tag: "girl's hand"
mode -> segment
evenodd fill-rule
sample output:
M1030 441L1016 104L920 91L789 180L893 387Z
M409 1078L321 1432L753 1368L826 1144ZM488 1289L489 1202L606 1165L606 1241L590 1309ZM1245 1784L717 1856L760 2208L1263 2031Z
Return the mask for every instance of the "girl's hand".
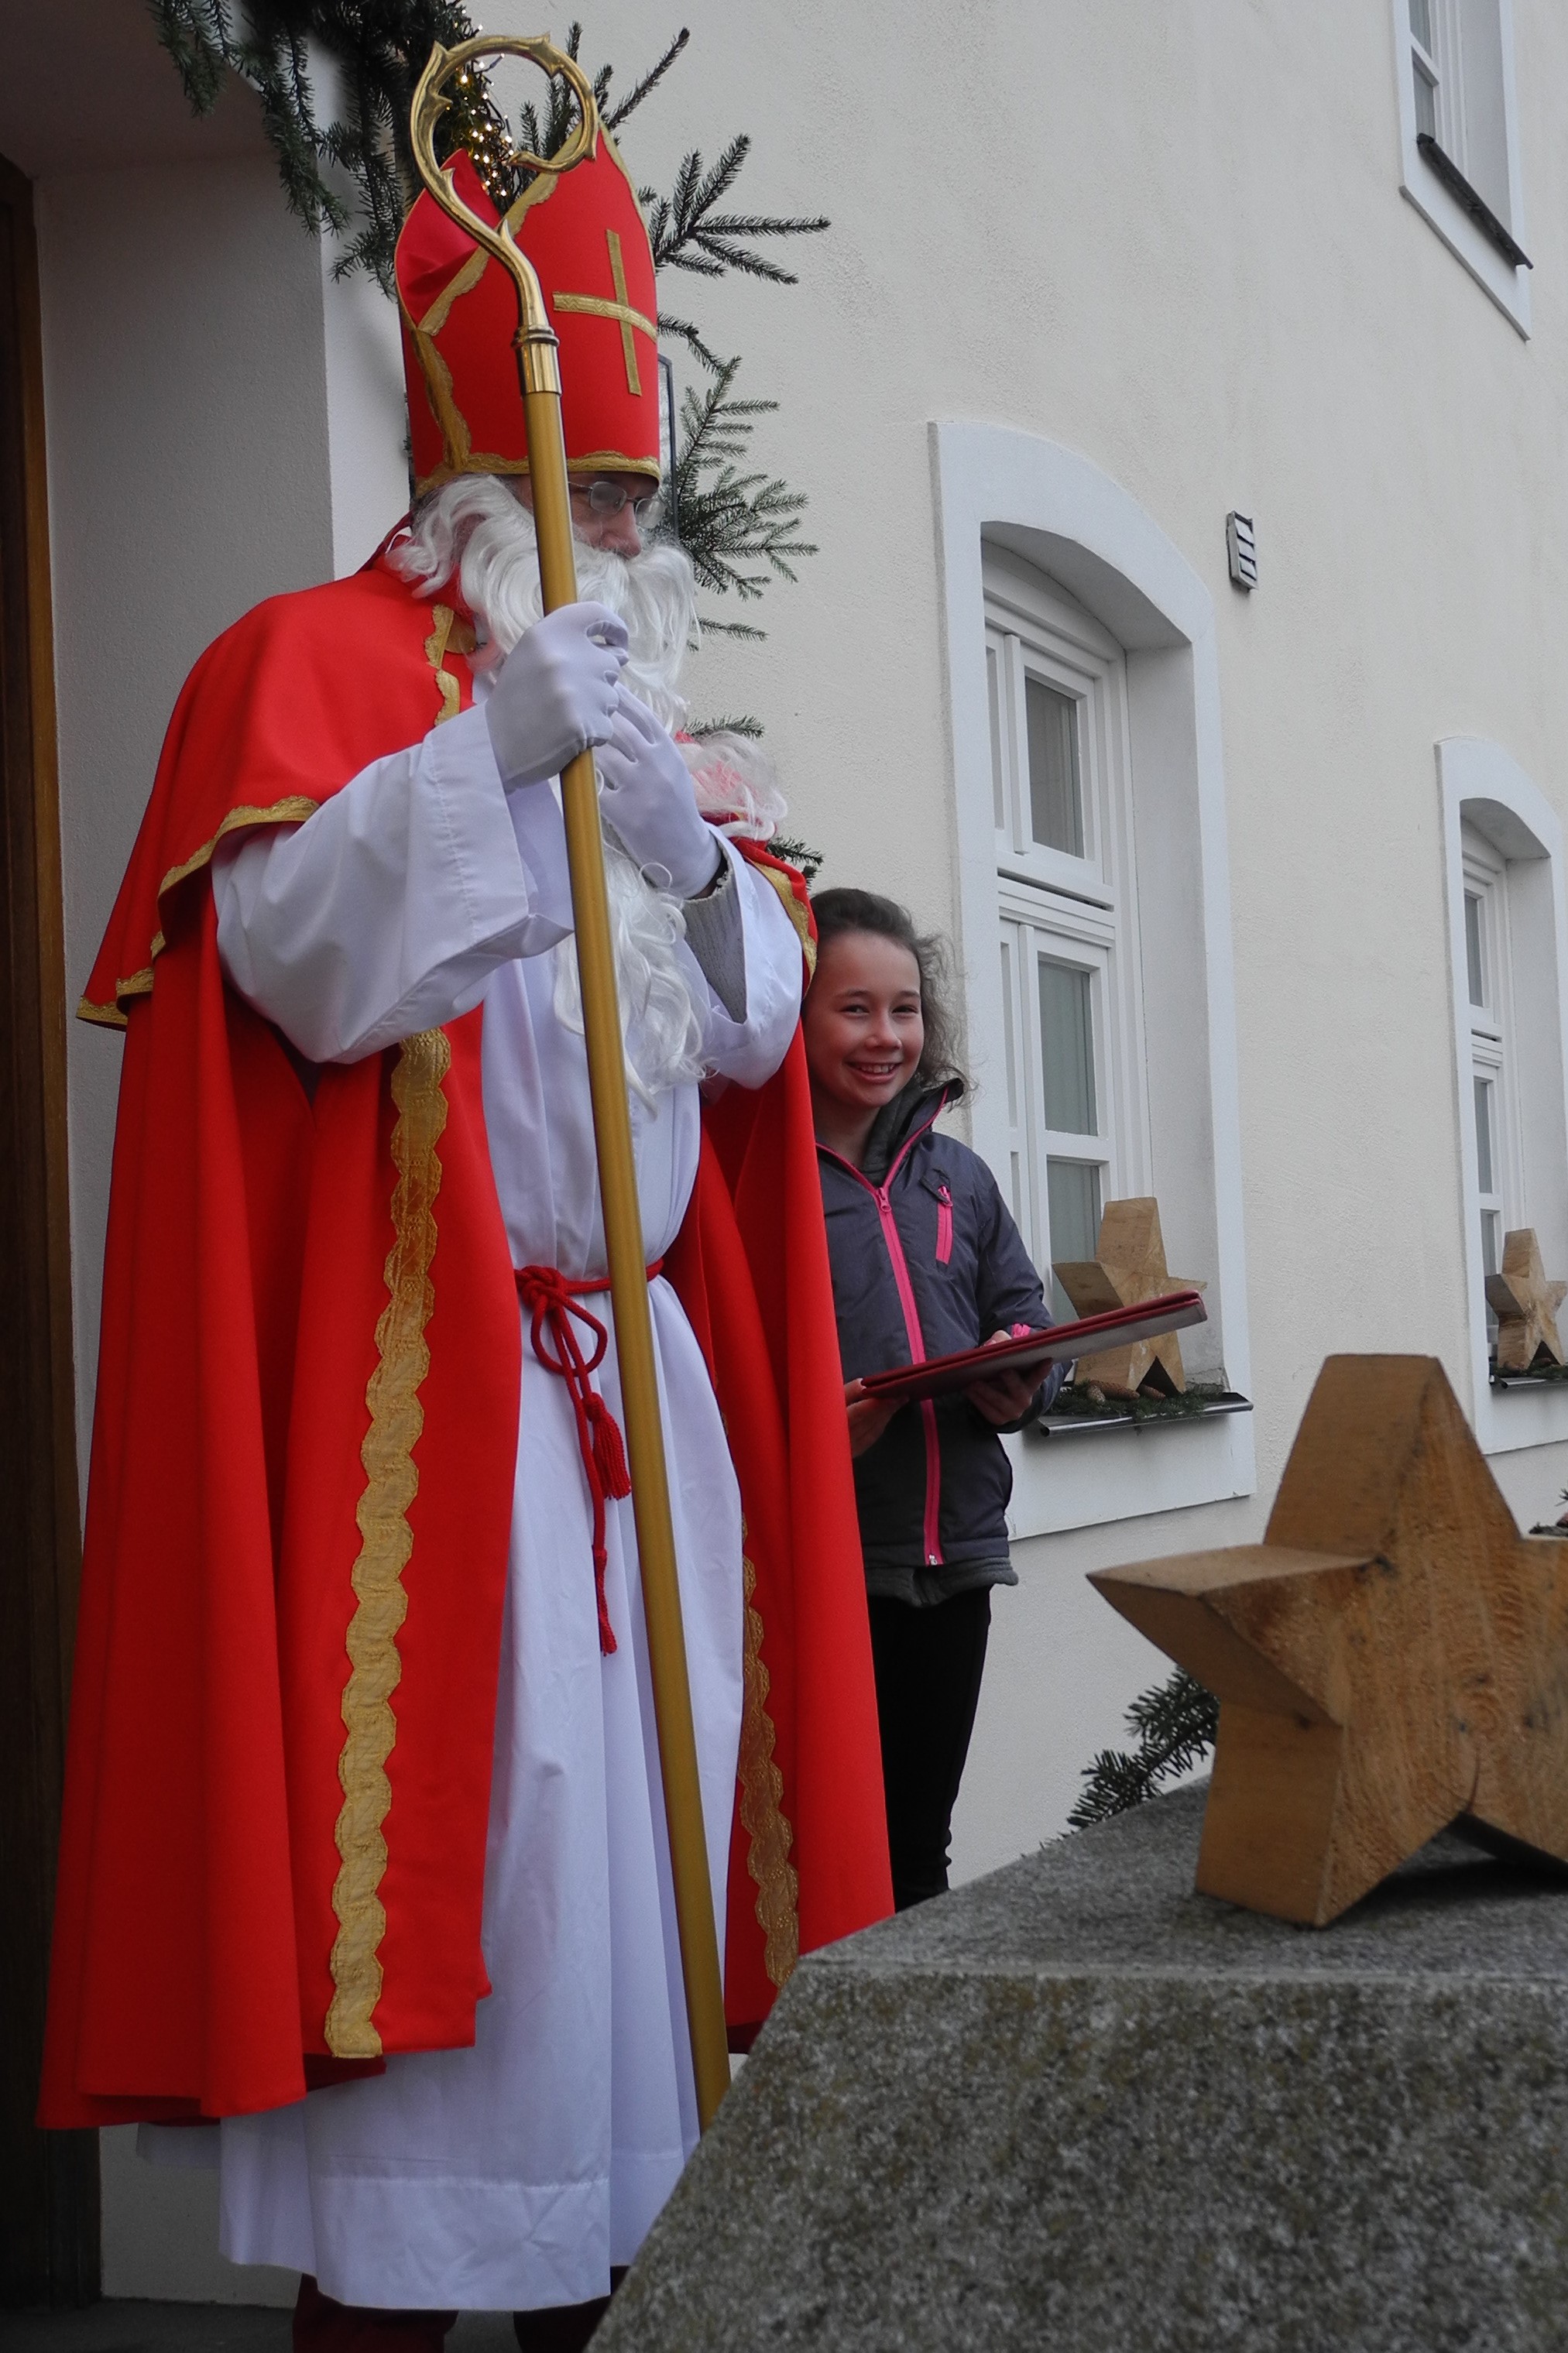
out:
M897 1402L865 1396L863 1382L858 1378L845 1385L844 1394L852 1457L863 1455L881 1437L897 1409Z
M1039 1365L1020 1370L1001 1366L995 1375L970 1384L963 1393L985 1419L999 1428L1020 1419L1025 1413L1044 1376ZM1014 1336L1011 1332L1000 1331L992 1335L986 1345L991 1347Z

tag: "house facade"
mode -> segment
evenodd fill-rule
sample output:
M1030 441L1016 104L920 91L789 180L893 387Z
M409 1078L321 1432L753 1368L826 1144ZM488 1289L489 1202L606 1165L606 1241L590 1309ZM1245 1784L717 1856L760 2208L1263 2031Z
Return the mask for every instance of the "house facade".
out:
M1216 1409L1143 1427L1086 1423L1015 1438L1014 1588L996 1595L990 1666L955 1834L959 1875L992 1869L1062 1829L1085 1765L1163 1663L1085 1583L1097 1567L1257 1538L1319 1366L1340 1350L1438 1356L1522 1525L1555 1518L1568 1477L1568 1384L1492 1381L1485 1283L1511 1230L1534 1229L1548 1276L1568 1276L1565 818L1568 814L1568 166L1559 132L1568 19L1547 0L1124 0L872 5L847 19L816 0L763 13L690 0L691 48L622 135L638 180L666 185L683 153L753 134L741 201L758 213L828 213L832 232L795 248L796 288L683 279L669 298L779 410L758 426L757 460L807 492L814 555L755 609L764 643L710 638L691 670L694 714L755 712L824 880L885 890L953 940L973 1092L961 1115L1010 1198L1038 1262L1089 1257L1106 1201L1154 1194L1171 1271L1203 1282L1210 1321L1183 1347ZM33 639L52 649L60 879L47 839L13 887L64 912L58 979L74 1005L111 907L180 681L204 644L256 600L361 563L407 502L400 370L391 307L290 219L247 91L195 123L136 0L92 0L63 87L43 27L6 17L0 135L18 251L36 250L36 400L24 436L33 487ZM45 988L37 1017L39 1181L54 1205L53 1374L69 1328L76 1408L51 1422L55 1493L87 1452L119 1041L78 1023L59 1062ZM192 2253L198 2189L141 2175L117 2136L104 2168L105 2282L120 2294L267 2294ZM672 30L627 0L598 0L583 47L629 76ZM8 794L51 766L42 703ZM487 29L536 30L514 0L493 0ZM39 1702L38 1754L56 1754L58 1725Z

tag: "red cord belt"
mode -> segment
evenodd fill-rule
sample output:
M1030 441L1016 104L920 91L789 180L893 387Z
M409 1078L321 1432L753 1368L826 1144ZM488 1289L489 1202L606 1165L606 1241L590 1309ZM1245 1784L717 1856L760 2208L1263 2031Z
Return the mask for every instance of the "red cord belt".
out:
M628 1497L631 1490L622 1432L591 1378L604 1359L609 1337L606 1324L578 1303L583 1296L610 1291L610 1277L571 1280L554 1268L532 1265L514 1270L518 1296L530 1315L530 1339L536 1361L566 1382L573 1406L582 1461L593 1509L592 1547L601 1654L612 1654L618 1648L609 1617L605 1588L607 1499ZM572 1318L593 1335L592 1354L585 1356ZM646 1270L651 1281L661 1272L662 1259Z

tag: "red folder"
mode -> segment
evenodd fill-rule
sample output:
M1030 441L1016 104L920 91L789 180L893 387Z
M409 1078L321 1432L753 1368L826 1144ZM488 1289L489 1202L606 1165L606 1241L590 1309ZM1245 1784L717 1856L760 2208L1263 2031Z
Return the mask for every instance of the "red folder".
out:
M1024 1370L1054 1361L1076 1360L1206 1321L1202 1294L1194 1290L1181 1290L1150 1301L1122 1307L999 1343L863 1377L862 1387L866 1396L906 1402L959 1390L1001 1368Z

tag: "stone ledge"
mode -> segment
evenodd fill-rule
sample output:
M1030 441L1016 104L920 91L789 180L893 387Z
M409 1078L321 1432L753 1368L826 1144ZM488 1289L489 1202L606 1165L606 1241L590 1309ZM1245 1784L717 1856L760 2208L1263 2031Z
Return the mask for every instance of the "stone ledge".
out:
M1077 2353L1556 2353L1568 2321L1568 1890L1442 1839L1331 1929L1300 1931L1191 1893L1204 1792L1196 1788L1069 1840L803 1964L594 2342L601 2353L744 2353L812 2346L844 2353L948 2353L969 2347Z

